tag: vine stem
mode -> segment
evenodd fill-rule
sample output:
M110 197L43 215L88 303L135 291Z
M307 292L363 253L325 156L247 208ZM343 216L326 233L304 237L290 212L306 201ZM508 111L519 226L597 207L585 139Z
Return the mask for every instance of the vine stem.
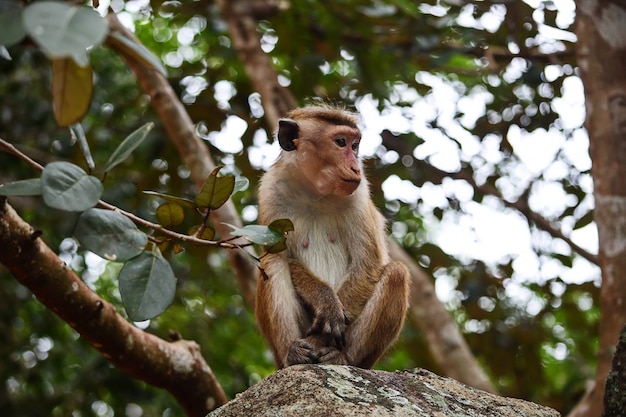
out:
M29 165L30 167L39 172L43 171L44 167L42 165L35 161L19 150L12 144L0 138L0 147L4 148L6 151L15 155L20 159Z
M176 232L166 228L159 224L151 222L124 210L112 204L99 200L97 205L102 208L116 212L128 218L136 224L152 230L170 238L184 242L194 244L200 246L208 246L219 247L227 249L239 249L253 244L249 242L243 243L233 243L233 238L217 241L201 239L197 237ZM4 149L8 152L16 156L30 167L39 172L43 171L44 167L40 164L18 149L12 144L0 138L0 148Z

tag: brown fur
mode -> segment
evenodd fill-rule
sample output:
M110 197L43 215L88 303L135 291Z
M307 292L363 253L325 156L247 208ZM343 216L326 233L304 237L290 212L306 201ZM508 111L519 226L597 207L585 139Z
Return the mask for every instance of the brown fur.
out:
M278 254L269 254L262 258L261 265L268 279L259 278L256 303L257 321L262 332L270 344L278 368L300 363L322 363L347 364L370 368L396 338L402 327L407 306L408 290L408 271L404 265L389 260L384 221L371 200L367 180L362 177L362 169L358 154L360 135L354 114L322 106L294 110L279 125L278 138L284 150L275 165L262 178L259 190L259 219L261 224L268 224L277 219L286 218L292 220L295 230L287 237L287 250Z

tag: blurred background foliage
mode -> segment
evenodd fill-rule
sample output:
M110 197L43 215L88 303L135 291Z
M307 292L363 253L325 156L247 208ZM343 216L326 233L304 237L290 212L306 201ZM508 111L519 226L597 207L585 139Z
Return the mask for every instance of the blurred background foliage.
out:
M586 381L593 378L597 340L599 270L553 231L575 236L577 244L594 253L591 186L586 137L580 114L581 102L564 107L578 83L574 51L574 1L480 2L383 0L289 1L270 13L260 7L257 15L264 51L270 55L283 83L303 105L320 99L406 123L374 125L364 116L371 148L367 163L375 201L388 218L393 236L435 280L438 294L450 309L482 366L503 395L523 398L568 412L584 391ZM256 222L255 186L277 151L268 135L274 128L265 124L260 96L253 90L228 36L226 25L214 1L114 0L109 5L149 49L164 61L170 80L218 163L250 180L249 189L235 195L234 201L245 222ZM183 414L168 394L127 377L111 365L0 268L0 381L0 416L166 416ZM186 246L186 251L171 258L179 286L175 302L161 317L138 325L164 338L179 336L196 341L230 398L274 371L271 356L255 327L253 315L239 293L223 251ZM95 74L95 89L90 111L82 122L96 160L101 166L123 138L149 120L157 125L141 148L106 178L104 200L153 220L157 201L140 192L147 189L182 196L194 195L189 173L166 136L148 100L119 56L102 46L90 51ZM0 136L43 164L60 159L85 164L67 129L55 127L50 98L50 63L36 47L22 44L11 47L0 61ZM11 203L25 220L44 232L42 237L96 291L122 311L116 281L119 265L106 263L81 249L72 238L74 215L41 208L38 199L12 198ZM396 347L377 365L382 369L426 368L438 372L417 326L409 320ZM458 249L453 242L480 241L476 205L516 220L515 227L493 223L502 240L520 239L528 245L526 252ZM36 175L11 155L0 153L0 184ZM547 148L549 161L539 170L528 166L535 153L539 159ZM532 141L531 156L520 151L524 140Z

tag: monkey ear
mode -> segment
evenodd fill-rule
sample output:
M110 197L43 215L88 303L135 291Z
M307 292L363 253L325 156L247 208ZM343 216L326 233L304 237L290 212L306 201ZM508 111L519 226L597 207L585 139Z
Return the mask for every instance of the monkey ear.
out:
M296 144L295 146L294 140L298 138L299 132L299 128L297 122L291 119L284 118L279 120L278 139L280 145L283 150L288 151L292 151L296 149Z

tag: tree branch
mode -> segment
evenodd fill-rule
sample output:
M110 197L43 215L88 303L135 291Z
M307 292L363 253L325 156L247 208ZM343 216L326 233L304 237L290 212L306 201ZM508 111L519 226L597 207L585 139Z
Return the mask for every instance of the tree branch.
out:
M409 313L411 317L424 333L434 359L445 374L450 377L478 389L492 393L498 392L478 364L452 316L437 297L432 280L399 245L391 241L391 257L405 264L408 268L411 276Z
M189 416L200 417L228 400L210 367L202 358L199 347L195 342L183 340L167 342L132 325L115 311L114 307L89 289L39 237L37 232L28 224L22 220L4 198L0 196L0 260L18 281L30 289L40 302L65 321L115 366L132 376L155 386L165 389L173 395Z
M278 127L278 119L297 106L297 102L289 90L279 84L276 72L268 55L264 53L261 47L260 37L257 31L257 22L251 12L255 8L250 8L248 1L238 1L218 0L222 15L228 24L229 33L235 49L246 70L247 75L251 80L253 86L261 96L265 113L265 118L269 126ZM259 4L268 3L263 1L253 1Z
M576 48L578 67L584 86L586 113L585 127L589 133L595 206L594 217L598 229L599 245L598 259L602 274L602 285L600 289L600 311L598 355L594 389L571 411L570 416L598 417L601 413L607 377L620 332L626 320L626 305L624 298L626 291L626 247L624 243L624 233L626 229L626 156L624 115L623 104L626 97L626 48L623 42L617 42L606 34L616 30L622 35L619 39L623 40L623 26L607 16L626 14L626 7L622 1L610 0L601 2L595 7L588 7L584 1L577 1L576 20Z

